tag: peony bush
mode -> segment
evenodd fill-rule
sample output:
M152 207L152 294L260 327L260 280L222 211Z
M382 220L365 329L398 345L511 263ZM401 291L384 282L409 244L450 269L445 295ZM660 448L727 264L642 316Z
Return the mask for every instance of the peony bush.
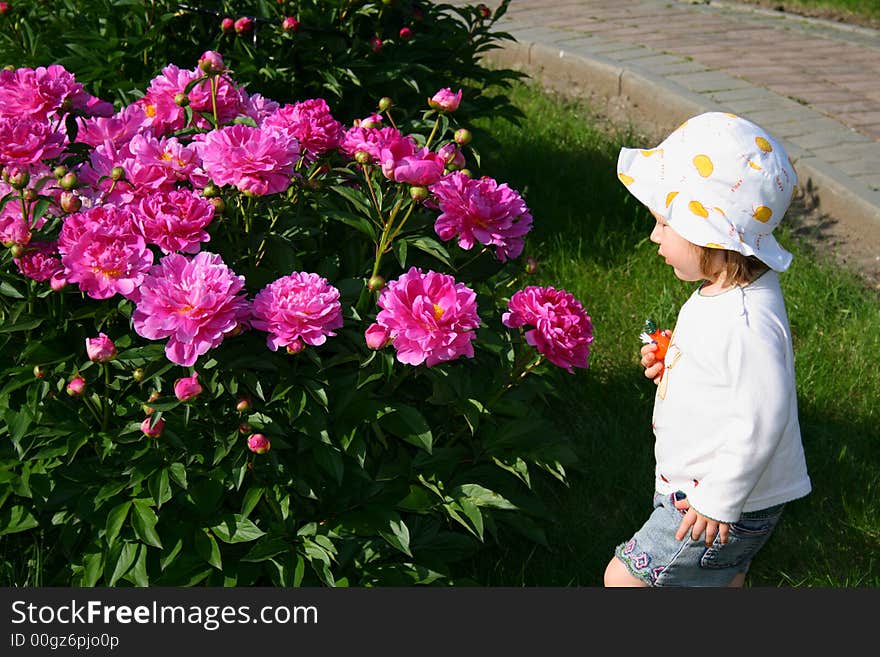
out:
M118 108L90 94L63 65L0 71L0 209L3 382L0 392L0 549L9 563L8 584L26 580L27 558L39 544L42 584L85 586L205 585L360 586L470 582L464 561L506 531L517 531L541 544L550 515L534 489L538 477L564 482L572 455L567 438L546 411L557 387L587 368L593 336L590 315L564 290L528 284L535 262L524 257L533 218L521 193L471 168L477 166L469 131L455 120L463 90L443 86L410 110L383 96L370 114L346 123L336 118L329 99L314 97L283 103L247 90L217 51L206 51L186 69L183 62L162 67L137 100Z

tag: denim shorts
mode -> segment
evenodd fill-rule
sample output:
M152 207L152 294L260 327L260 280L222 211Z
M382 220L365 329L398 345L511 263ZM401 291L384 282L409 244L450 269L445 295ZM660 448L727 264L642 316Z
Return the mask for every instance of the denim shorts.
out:
M754 556L770 537L781 516L784 503L758 511L743 513L739 521L729 525L728 543L722 545L717 535L711 546L706 547L704 535L695 541L688 535L681 541L674 538L685 512L674 507L674 494L655 494L653 500L654 509L648 520L629 541L616 547L615 556L625 564L631 574L651 586L660 587L689 586L720 587L727 586L736 575L746 572Z

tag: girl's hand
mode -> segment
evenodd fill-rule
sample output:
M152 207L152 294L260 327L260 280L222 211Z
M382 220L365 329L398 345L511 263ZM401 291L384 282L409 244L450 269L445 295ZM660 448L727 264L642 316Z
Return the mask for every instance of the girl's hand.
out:
M691 507L687 499L675 500L675 507L680 510L686 510L686 514L682 520L675 535L676 540L683 540L690 529L691 538L696 541L705 531L705 543L707 547L713 544L715 536L718 536L721 544L728 543L729 523L720 523L704 516Z
M642 346L640 351L641 355L641 364L645 369L645 376L654 381L655 385L660 383L664 367L663 361L657 359L656 352L659 346L653 342Z

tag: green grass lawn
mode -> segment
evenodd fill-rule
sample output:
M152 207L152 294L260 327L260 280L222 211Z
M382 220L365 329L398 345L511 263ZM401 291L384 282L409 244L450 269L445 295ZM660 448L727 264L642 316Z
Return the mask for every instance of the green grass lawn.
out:
M631 127L610 126L581 102L552 97L529 85L517 85L511 94L526 117L517 128L502 120L482 122L475 131L477 146L497 138L497 145L483 147L483 169L522 193L535 218L524 256L533 255L541 264L534 283L564 288L580 299L592 317L595 335L590 368L569 377L556 412L573 439L581 460L567 488L553 482L539 484L556 518L548 534L550 549L536 548L507 536L473 564L475 579L488 586L601 586L604 568L616 544L629 538L649 514L653 481L653 437L649 426L655 385L643 377L639 362L639 333L646 316L670 327L693 285L678 281L647 238L654 220L617 180L615 164L620 146L651 146ZM753 565L746 586L862 587L880 585L880 376L876 361L880 348L880 298L853 273L843 271L792 233L799 211L793 206L778 238L796 257L782 278L794 339L802 432L814 492L790 504L776 533Z

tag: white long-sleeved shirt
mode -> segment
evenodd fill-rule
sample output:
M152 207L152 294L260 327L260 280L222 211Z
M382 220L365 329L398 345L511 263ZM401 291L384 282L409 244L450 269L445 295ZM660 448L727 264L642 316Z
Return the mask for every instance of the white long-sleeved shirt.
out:
M802 497L811 490L799 428L793 351L789 323L777 273L769 270L747 286L738 286L714 296L703 296L699 289L682 305L665 359L665 369L657 391L653 416L655 438L656 488L660 493L685 492L691 505L701 514L721 522L736 522L742 512L758 510Z

